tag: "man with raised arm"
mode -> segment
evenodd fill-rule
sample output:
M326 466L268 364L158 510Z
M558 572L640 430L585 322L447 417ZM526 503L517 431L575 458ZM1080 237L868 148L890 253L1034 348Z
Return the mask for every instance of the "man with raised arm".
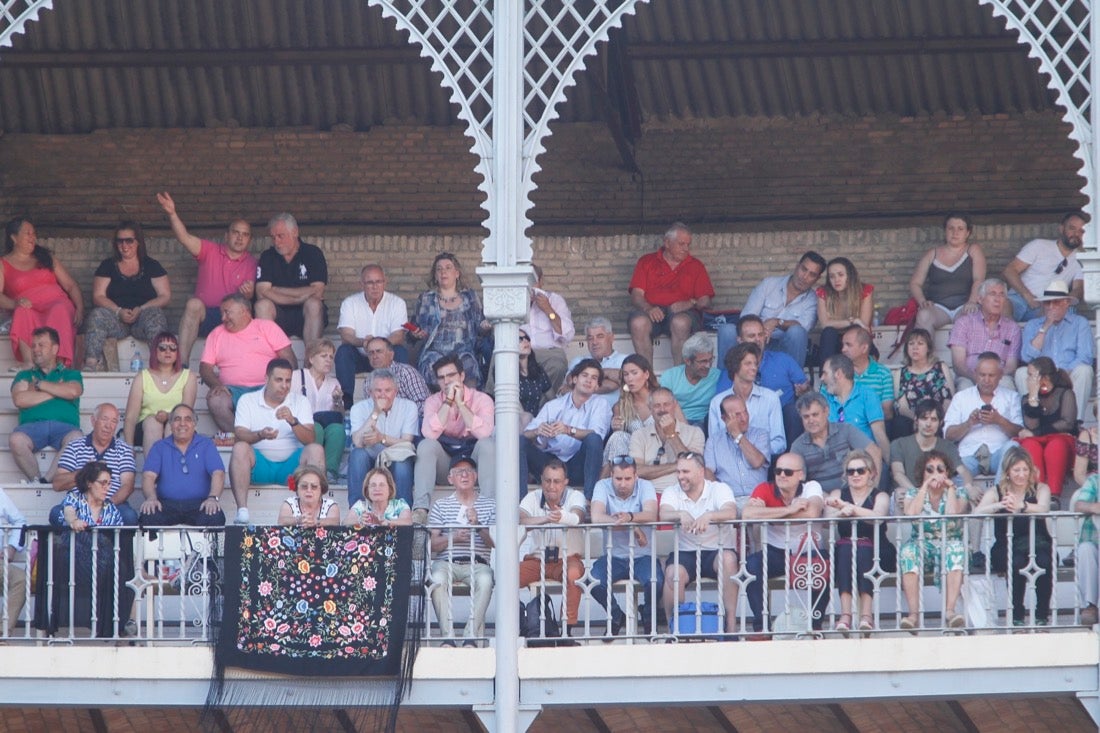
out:
M257 261L249 251L252 233L249 222L243 219L235 219L229 222L224 245L200 238L190 233L177 213L176 204L167 191L156 194L157 200L168 217L174 234L178 240L196 260L198 266L194 295L187 300L179 326L179 342L181 357L185 367L190 362L191 350L197 337L207 335L221 323L220 305L223 298L232 293L239 293L250 301L253 297L257 265Z

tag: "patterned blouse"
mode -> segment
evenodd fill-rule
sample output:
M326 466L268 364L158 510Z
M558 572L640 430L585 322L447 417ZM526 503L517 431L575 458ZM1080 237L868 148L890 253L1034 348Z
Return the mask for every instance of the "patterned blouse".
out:
M947 514L946 499L948 490L944 490L936 507L932 506L929 494L925 494L924 504L920 515L932 518L923 522L923 541L928 542L935 542L939 540L946 534L946 540L962 540L962 520L939 521L933 518ZM963 502L970 501L965 487L960 485L955 488L957 498ZM905 496L906 503L918 494L919 488L914 486L909 488ZM917 537L917 531L914 525L913 536L913 542Z
M320 508L316 520L324 519L328 514L331 508L336 505L336 502L328 496L322 496ZM298 496L291 496L284 501L291 509L292 516L302 518L303 514Z
M398 519L402 513L410 508L406 501L401 498L394 498L389 501L384 512L382 519L389 521ZM371 515L373 511L369 503L366 499L361 499L354 504L350 510L361 522L366 515Z
M1098 469L1098 463L1100 463L1097 444L1091 441L1091 439L1087 442L1081 441L1079 437L1076 442L1076 456L1087 457L1087 474L1095 473Z
M92 509L83 493L78 489L73 489L67 493L62 502L62 508L71 507L75 510L77 519L86 523L89 528L97 526L101 527L124 526L124 521L117 507L108 500L103 503L99 518L95 517Z
M951 398L952 394L948 386L948 379L942 362L938 361L924 373L915 373L907 366L902 368L900 375L898 398L905 398L912 409L921 400L930 399L941 405Z

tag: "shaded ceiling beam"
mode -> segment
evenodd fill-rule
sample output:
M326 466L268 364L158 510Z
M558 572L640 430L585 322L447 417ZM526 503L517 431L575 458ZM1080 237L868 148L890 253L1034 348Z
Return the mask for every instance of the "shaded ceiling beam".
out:
M416 48L408 45L370 47L341 47L298 49L259 48L241 49L206 49L58 50L50 51L7 49L0 56L0 65L19 67L189 67L319 65L358 65L380 63L425 63ZM903 39L696 43L642 43L632 40L627 51L630 60L694 60L728 58L863 56L891 56L933 54L1023 52L1023 47L1012 37L958 37Z

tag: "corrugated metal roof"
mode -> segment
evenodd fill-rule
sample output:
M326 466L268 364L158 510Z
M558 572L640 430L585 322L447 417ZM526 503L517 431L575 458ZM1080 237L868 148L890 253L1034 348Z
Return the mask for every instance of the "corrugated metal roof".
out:
M9 132L74 133L113 127L292 126L365 128L394 122L435 125L455 125L457 116L430 65L367 0L101 0L58 3L0 54L0 127ZM560 110L562 122L600 120L607 105L604 89L623 104L635 104L640 118L700 118L742 116L991 114L1050 109L1053 98L1025 50L984 5L957 0L653 0L640 6L614 40L629 72L598 83L584 73Z

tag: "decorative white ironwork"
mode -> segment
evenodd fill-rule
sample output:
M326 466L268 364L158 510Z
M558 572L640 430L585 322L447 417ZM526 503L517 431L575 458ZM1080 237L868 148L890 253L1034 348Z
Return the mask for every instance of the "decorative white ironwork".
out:
M1048 87L1056 93L1058 103L1066 109L1063 119L1072 126L1070 137L1077 142L1076 157L1082 161L1081 175L1087 180L1083 191L1089 199L1087 208L1092 220L1096 222L1097 191L1094 179L1096 168L1093 157L1095 150L1093 135L1096 122L1093 118L1093 82L1090 69L1092 41L1090 33L1093 0L1048 0L1042 3L1031 0L978 0L990 6L994 15L1004 20L1008 28L1018 33L1020 42L1029 46L1029 56L1038 60L1042 72L1048 76Z
M11 37L22 32L27 21L33 21L38 19L38 14L42 9L52 9L52 0L0 0L0 47L11 47Z
M421 48L421 54L430 58L433 70L440 73L474 144L471 150L478 158L476 169L482 177L479 188L487 196L481 207L486 210L489 241L502 235L495 223L499 204L494 191L492 161L494 153L493 65L495 33L492 3L486 0L370 0ZM523 232L532 224L525 214L531 207L532 177L539 169L535 158L544 151L542 142L557 114L556 108L599 42L607 39L609 31L621 25L624 15L634 12L635 4L648 0L526 0L523 5L522 175L512 192L521 196ZM504 263L487 242L483 255L484 262L505 265L531 261L530 239L523 234L514 243L514 260Z

